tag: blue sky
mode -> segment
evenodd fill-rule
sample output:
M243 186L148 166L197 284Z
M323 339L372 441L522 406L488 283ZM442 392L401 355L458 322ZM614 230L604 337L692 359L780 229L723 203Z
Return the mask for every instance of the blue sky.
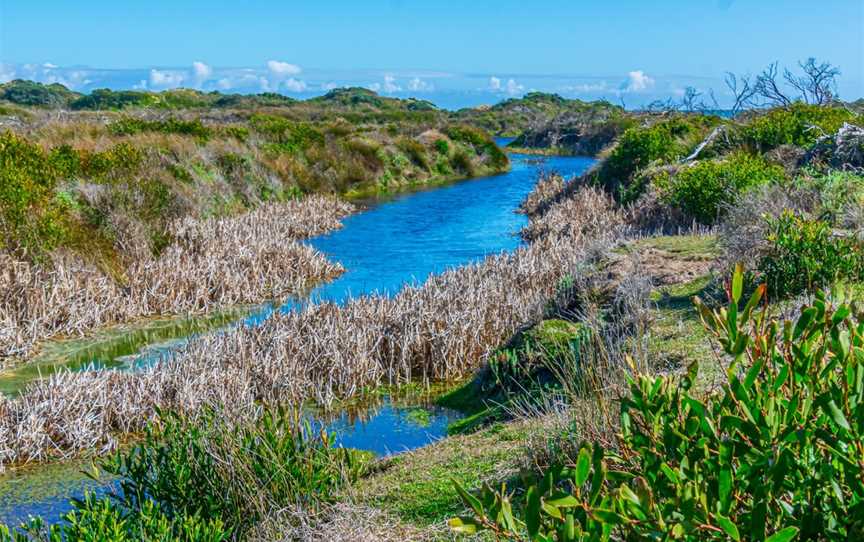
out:
M796 0L536 1L419 2L406 0L305 2L275 1L109 1L0 0L0 80L20 77L62 82L84 92L96 87L161 89L179 86L240 92L275 91L301 96L319 94L334 86L363 85L387 94L423 97L449 107L488 102L538 89L588 99L601 97L634 105L678 94L688 84L705 91L712 87L723 102L722 73L728 71L755 73L774 59L789 65L811 56L829 60L842 69L841 97L864 97L864 4L861 0L823 0L817 3Z

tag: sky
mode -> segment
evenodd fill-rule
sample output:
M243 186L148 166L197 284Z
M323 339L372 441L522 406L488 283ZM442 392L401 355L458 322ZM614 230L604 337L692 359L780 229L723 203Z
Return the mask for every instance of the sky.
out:
M257 1L183 0L116 1L0 0L0 81L22 78L61 83L81 92L103 87L160 89L182 87L231 92L277 92L298 97L320 94L336 86L362 85L383 94L428 99L447 108L494 102L536 90L585 99L603 98L632 107L681 94L686 86L713 92L722 104L729 99L722 82L724 71L755 74L773 60L789 66L809 57L830 61L841 69L840 96L847 99L864 98L864 0L664 0L542 1L488 0L423 2L406 0Z

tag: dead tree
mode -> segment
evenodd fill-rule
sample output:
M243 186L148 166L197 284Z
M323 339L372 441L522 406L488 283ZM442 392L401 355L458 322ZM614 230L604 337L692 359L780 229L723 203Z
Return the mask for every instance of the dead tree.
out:
M826 105L834 101L836 94L836 79L841 73L839 69L828 62L817 63L816 59L811 57L805 62L798 63L804 75L797 75L786 69L784 75L786 82L801 93L802 98L807 104Z
M778 62L774 62L768 66L765 70L756 77L754 85L755 95L765 100L761 105L789 107L793 102L793 99L782 89L778 80L779 73Z
M753 104L753 99L757 91L752 84L750 75L737 76L731 72L727 72L724 79L727 87L732 94L734 100L731 110L732 114L736 115Z

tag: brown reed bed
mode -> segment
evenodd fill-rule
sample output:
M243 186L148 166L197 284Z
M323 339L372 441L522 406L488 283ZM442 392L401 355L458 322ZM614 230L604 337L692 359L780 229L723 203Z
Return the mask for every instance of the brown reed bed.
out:
M268 204L240 216L199 220L188 218L173 223L170 236L175 240L157 257L141 255L124 270L125 280L117 280L73 254L57 254L47 265L18 261L5 254L0 255L0 358L28 356L40 341L57 336L81 336L97 328L155 315L203 313L232 305L257 303L304 291L315 283L333 278L343 271L340 265L329 261L315 249L296 241L339 228L341 219L352 211L352 205L332 199L316 196L286 203Z
M434 275L422 285L409 286L392 298L376 295L359 297L341 306L329 303L311 305L300 311L273 316L259 327L243 327L195 339L170 359L141 372L97 371L59 374L30 385L18 398L0 402L0 465L69 456L84 450L98 451L113 447L115 435L137 431L161 408L193 413L204 405L220 405L241 416L259 402L297 402L313 400L324 404L359 393L364 387L418 380L450 380L464 377L483 364L489 354L524 325L542 317L548 300L553 297L561 279L591 263L591 259L614 244L623 232L612 202L590 189L580 189L531 219L543 222L542 235L531 236L532 243L511 253L488 257L483 261Z

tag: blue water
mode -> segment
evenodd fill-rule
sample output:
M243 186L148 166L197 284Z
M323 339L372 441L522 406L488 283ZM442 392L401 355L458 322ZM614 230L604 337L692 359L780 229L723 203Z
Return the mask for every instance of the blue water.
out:
M512 170L504 174L454 183L447 186L399 195L369 203L368 209L345 219L344 228L308 241L347 269L337 280L314 289L309 299L343 302L353 296L375 292L395 294L407 283L424 280L429 274L482 259L489 255L515 249L520 243L518 232L527 220L515 211L534 186L540 171L556 171L566 176L581 174L592 165L594 159L578 157L541 157L511 154ZM387 454L418 448L446 435L447 425L459 417L454 411L423 405L426 415L417 416L416 408L395 407L386 403L361 419L355 419L346 414L328 424L340 445ZM17 523L29 514L40 514L54 522L68 507L68 497L80 497L85 486L81 477L68 477L70 467L66 466L66 475L54 477L23 473L0 479L0 522ZM178 343L174 341L150 346L122 359L124 366L146 363L170 353ZM243 321L253 326L272 312L272 307L256 311ZM101 357L97 352L90 361L116 366L118 359ZM281 306L281 310L295 310L303 302L294 300ZM501 139L498 144L504 146L509 140Z

